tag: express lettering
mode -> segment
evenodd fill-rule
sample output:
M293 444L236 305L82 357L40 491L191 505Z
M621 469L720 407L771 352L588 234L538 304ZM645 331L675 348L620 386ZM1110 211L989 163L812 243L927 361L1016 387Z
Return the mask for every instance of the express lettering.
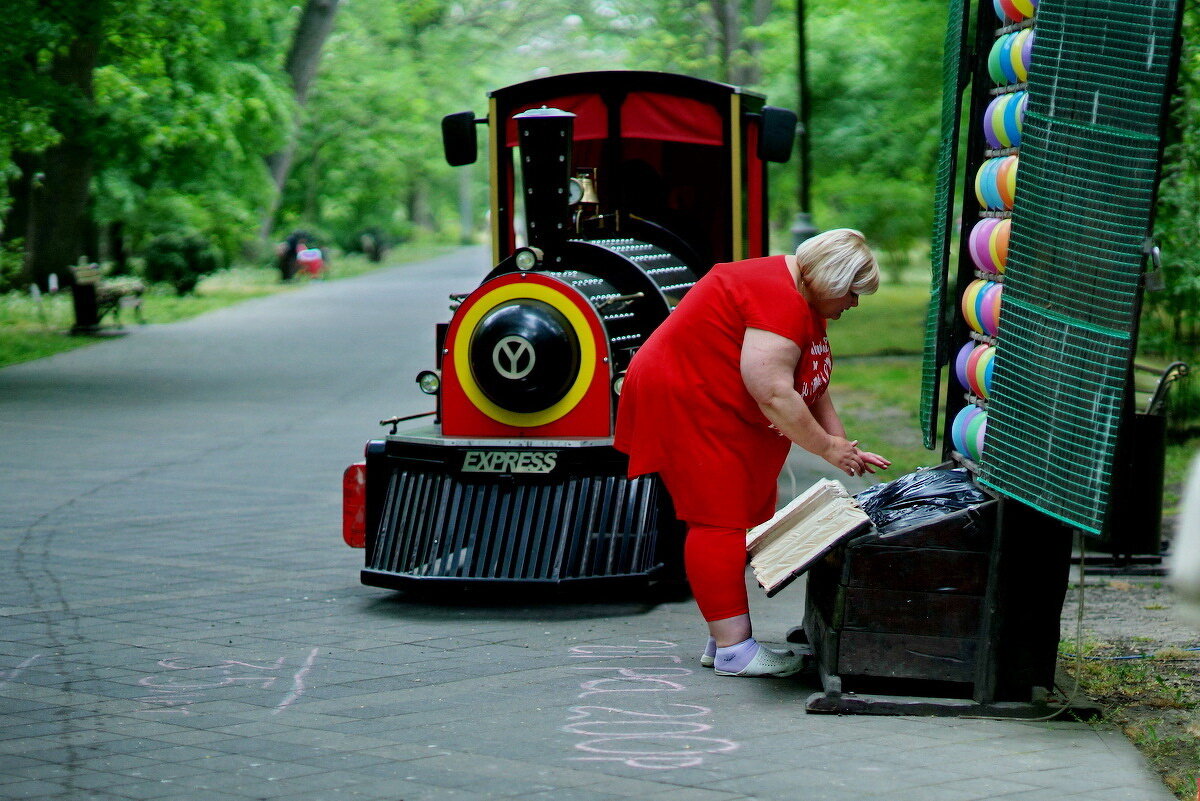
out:
M555 468L558 454L553 452L508 451L466 451L462 471L467 472L512 473L549 473Z

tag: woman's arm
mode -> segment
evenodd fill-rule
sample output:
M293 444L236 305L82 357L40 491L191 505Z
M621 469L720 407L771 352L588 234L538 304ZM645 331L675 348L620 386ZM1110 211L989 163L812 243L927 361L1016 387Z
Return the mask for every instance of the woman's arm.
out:
M824 430L830 434L846 438L846 432L833 404L830 395L829 389L827 387L817 400L809 407L814 417Z
M826 432L836 436L846 437L845 429L837 413L828 389L810 406L813 416ZM876 472L873 468L887 469L892 463L886 458L874 453L865 451L858 447L855 440L857 453L864 463L864 471L872 473Z
M827 431L794 388L796 366L802 350L788 338L764 330L751 328L746 331L741 352L741 375L746 387L766 417L790 440L852 476L860 475L867 467L857 451L856 444L845 439L843 435Z

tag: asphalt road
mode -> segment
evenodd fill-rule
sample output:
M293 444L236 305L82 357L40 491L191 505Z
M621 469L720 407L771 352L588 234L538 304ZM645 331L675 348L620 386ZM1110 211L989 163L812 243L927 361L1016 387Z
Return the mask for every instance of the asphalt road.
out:
M546 605L497 598L421 604L357 582L361 555L340 541L340 474L385 417L430 409L411 381L433 361L433 325L447 317L447 293L470 290L488 268L481 248L348 280L314 284L177 324L136 328L128 336L0 372L0 798L134 799L522 798L728 801L751 798L858 799L1168 799L1168 795L1119 732L1073 724L951 719L831 717L803 713L812 681L719 679L698 666L703 629L690 601L652 604L638 598ZM770 600L752 596L759 636L777 640L801 617L802 593L791 589Z

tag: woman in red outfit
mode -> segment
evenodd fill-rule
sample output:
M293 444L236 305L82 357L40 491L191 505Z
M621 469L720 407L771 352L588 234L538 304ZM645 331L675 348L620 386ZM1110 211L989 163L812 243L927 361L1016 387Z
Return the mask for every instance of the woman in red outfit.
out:
M827 391L832 365L825 324L858 304L858 296L876 291L879 280L877 264L861 233L840 228L807 240L793 256L767 257L717 265L700 280L635 355L626 374L617 420L615 446L629 455L629 476L658 472L674 502L677 516L688 524L684 568L711 636L702 663L715 666L719 675L782 676L798 672L802 657L761 647L753 638L744 578L746 530L770 518L775 511L777 478L793 442L854 477L891 464L884 457L861 450L848 438Z

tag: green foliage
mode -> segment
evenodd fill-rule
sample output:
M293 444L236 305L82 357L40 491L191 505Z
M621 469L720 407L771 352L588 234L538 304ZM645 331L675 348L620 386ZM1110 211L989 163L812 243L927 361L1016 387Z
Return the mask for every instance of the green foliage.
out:
M149 282L170 284L180 296L192 293L201 278L221 268L221 253L207 238L197 233L172 233L157 236L148 243L142 253L145 261L144 276Z
M38 154L64 137L88 151L93 169L93 218L98 224L123 223L127 243L136 250L153 236L182 228L200 229L232 257L254 235L254 220L271 192L263 157L279 147L288 134L292 104L280 64L286 35L284 10L269 0L104 0L93 3L38 3L33 0L18 0L17 24L0 47L0 165L18 150L33 164ZM87 42L97 43L96 67L87 79L88 92L65 88L53 78L54 61ZM0 184L0 212L11 202ZM10 165L0 176L11 180L17 174Z
M106 122L96 135L100 163L96 178L96 215L99 222L123 221L135 249L152 237L183 228L199 230L212 239L229 258L254 236L256 219L271 190L263 159L285 141L291 115L291 99L278 65L284 34L281 18L265 0L237 3L220 0L193 2L130 2L124 14L111 20L104 64L95 71L96 110Z
M1171 126L1168 132L1158 201L1155 234L1163 253L1163 289L1145 293L1138 347L1140 352L1158 360L1186 361L1193 373L1173 387L1168 398L1168 419L1173 436L1183 438L1200 430L1200 381L1195 377L1200 368L1200 196L1200 10L1193 4L1184 4L1183 43L1177 89L1172 101Z
M0 243L0 294L22 289L23 261L23 240L19 238L5 243Z

